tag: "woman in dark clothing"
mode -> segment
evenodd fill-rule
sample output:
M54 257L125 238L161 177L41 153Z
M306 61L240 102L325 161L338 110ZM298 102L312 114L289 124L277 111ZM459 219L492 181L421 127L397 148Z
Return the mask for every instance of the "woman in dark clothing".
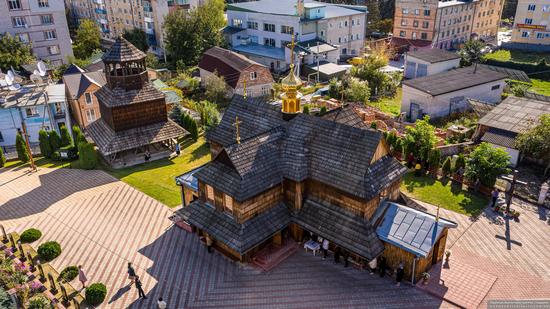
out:
M341 250L339 246L338 245L335 249L334 254L334 261L335 263L339 263L340 262L340 258Z
M379 269L380 277L384 277L385 276L386 268L386 261L385 257L381 257L380 260L379 265Z
M142 284L139 278L139 277L136 276L135 280L137 291L138 289L138 294L140 298L148 299L147 298L142 288Z
M349 252L346 250L345 249L343 254L344 262L344 267L346 267L347 268L349 264L348 257L349 259Z
M128 266L128 271L127 269L128 275L128 279L131 280L130 286L131 285L134 283L136 276L136 274L134 268L133 268L131 263L129 261Z
M400 263L400 264L397 270L396 275L396 286L400 286L402 280L404 276L404 270L403 263Z

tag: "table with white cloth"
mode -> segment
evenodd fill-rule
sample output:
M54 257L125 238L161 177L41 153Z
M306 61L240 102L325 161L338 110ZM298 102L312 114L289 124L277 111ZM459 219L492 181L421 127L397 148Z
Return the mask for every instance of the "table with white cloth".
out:
M306 251L307 253L308 249L313 251L315 257L317 251L320 250L320 244L317 242L313 240L308 240L308 241L304 243L304 248Z

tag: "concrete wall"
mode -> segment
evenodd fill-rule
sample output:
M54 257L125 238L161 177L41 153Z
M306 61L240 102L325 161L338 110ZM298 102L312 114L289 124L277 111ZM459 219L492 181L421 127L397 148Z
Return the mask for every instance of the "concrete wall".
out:
M98 101L94 93L101 88L94 84L93 84L78 98L68 100L72 116L76 121L79 126L83 128L87 127L90 123L100 118L101 116ZM92 110L95 115L95 120L88 120L87 114L88 110ZM92 103L88 104L86 101L86 93L88 93L91 95ZM68 91L66 93L67 97L69 97Z
M501 101L501 95L505 85L504 80L488 83L433 97L429 94L403 84L403 95L401 107L401 112L406 112L408 118L410 115L410 109L411 103L417 103L424 113L430 115L431 119L448 116L451 106L451 99L459 97L470 98L492 103L497 103ZM453 113L456 108L463 110L467 108L467 104L464 99L461 104L453 107ZM495 86L499 84L499 88L495 90L491 90L491 87Z
M432 63L416 58L406 54L405 59L405 68L406 78L410 78L421 77L417 76L416 72L418 68L418 64L423 64L427 65L427 72L426 76L432 75L450 70L451 69L460 67L460 59L455 59L447 61ZM414 72L414 74L410 76L406 74L409 72L409 65L411 64L415 66L410 72Z
M257 38L257 43L264 46L264 38L271 38L275 40L275 47L282 47L281 41L291 42L291 34L281 33L281 27L282 25L294 27L294 32L298 34L298 40L301 40L302 29L300 29L299 16L285 16L279 15L275 16L270 14L256 13L237 11L227 10L227 22L229 26L236 26L235 21L242 21L242 28L246 30L235 35L233 41L230 43L234 46L240 45L241 43L238 37L248 36ZM275 32L264 31L264 23L275 24ZM247 29L247 22L249 21L258 23L258 29Z
M445 49L457 48L459 44L464 42L471 38L473 20L476 13L476 8L474 3L467 2L461 3L459 2L453 5L440 7L437 12L434 41L433 42L434 46L438 48Z
M325 37L327 42L339 46L340 55L359 55L363 49L365 44L365 35L366 15L361 13L355 15L343 17L337 17L324 20L322 21L327 24ZM318 34L321 37L320 30Z
M550 45L550 2L547 0L519 0L518 2L512 34L511 42L516 43L522 43L535 44ZM535 10L528 10L529 5L535 5ZM531 19L530 25L526 25L530 22L525 19ZM523 37L524 33L526 33L527 37Z

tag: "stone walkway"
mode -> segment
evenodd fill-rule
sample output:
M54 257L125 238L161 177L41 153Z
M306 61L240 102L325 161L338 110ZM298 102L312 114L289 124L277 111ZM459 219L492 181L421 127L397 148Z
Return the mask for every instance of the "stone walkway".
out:
M447 247L452 253L449 269L442 271L447 279L445 288L449 291L441 294L441 288L433 287L432 292L439 293L446 299L456 303L455 295L468 295L468 298L462 299L458 304L470 309L469 304L478 303L480 308L485 308L489 299L497 299L501 300L522 299L550 299L550 241L550 226L548 222L550 215L548 210L519 200L514 200L513 207L521 212L520 222L504 219L488 208L477 218L473 218L442 209L441 216L459 223L459 228L450 230ZM491 276L496 278L490 289L486 289L485 295L480 302L478 293L471 293L473 285L469 280L464 278L464 265L479 270L473 277L481 275L486 278L479 281L490 281ZM428 212L436 213L435 207L423 204L428 208ZM432 270L436 277L442 265L440 265Z
M57 240L63 248L62 254L51 263L58 271L67 266L82 264L87 271L90 282L104 282L110 291L101 308L156 308L156 300L160 295L167 300L170 308L402 308L449 308L453 306L410 286L395 287L391 279L372 276L366 272L340 266L305 253L301 250L268 273L234 263L217 253L209 254L195 236L170 224L168 218L173 212L162 204L101 171L88 171L65 169L40 169L37 173L29 174L25 168L0 170L0 222L7 230L20 232L29 227L39 228L44 236L32 245L36 248L40 243L50 240ZM136 289L128 285L126 266L128 261L133 262L149 299L138 301ZM79 287L79 282L73 282L75 287Z

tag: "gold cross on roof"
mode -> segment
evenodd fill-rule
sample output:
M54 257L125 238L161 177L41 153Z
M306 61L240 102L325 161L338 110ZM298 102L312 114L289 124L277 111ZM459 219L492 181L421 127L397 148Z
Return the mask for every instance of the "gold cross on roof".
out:
M243 122L239 121L238 116L236 116L235 119L235 123L233 124L236 128L236 140L237 144L240 144L240 132L239 125Z

